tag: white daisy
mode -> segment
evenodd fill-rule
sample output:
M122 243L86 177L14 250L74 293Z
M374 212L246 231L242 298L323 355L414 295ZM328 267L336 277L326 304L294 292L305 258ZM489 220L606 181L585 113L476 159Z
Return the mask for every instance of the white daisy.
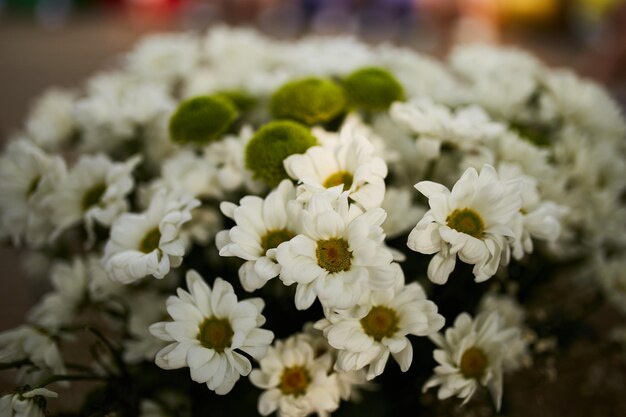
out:
M69 91L57 89L50 89L45 92L35 103L28 116L25 127L28 135L31 140L43 149L54 151L58 150L70 140L75 132L76 128L73 115L75 99L75 94Z
M58 394L45 388L35 388L4 395L0 399L0 415L7 417L43 417L48 414L45 412L46 404L45 397L52 398L57 398Z
M128 338L124 340L124 359L129 363L136 363L144 360L153 361L158 351L165 347L167 343L152 335L149 330L149 326L161 319L168 319L166 307L166 296L156 291L145 289L128 295L128 300L129 314L127 326L128 334Z
M368 297L371 290L384 290L390 288L395 282L398 271L392 262L393 258L391 252L384 247L384 233L381 226L385 218L385 211L379 208L372 209L355 217L351 216L346 192L334 200L326 193L313 195L306 210L302 214L302 233L277 247L276 257L281 267L280 278L286 286L297 282L295 301L296 307L301 310L309 308L317 296L325 308L349 308L355 305L364 297Z
M383 203L381 207L386 211L387 216L382 226L385 232L387 239L393 239L409 231L414 225L414 219L423 217L426 211L425 207L413 204L412 199L412 194L408 189L393 187L389 187L386 191Z
M55 236L83 220L91 242L94 237L94 222L109 227L117 217L128 209L126 197L132 190L134 186L132 172L140 161L140 157L134 157L123 163L115 163L102 153L94 156L88 155L82 155L76 164L70 171L65 180L52 198L53 212L53 221L56 225Z
M27 383L38 383L41 379L54 374L66 374L66 369L59 348L57 340L43 331L34 327L25 325L0 333L0 363L5 363L21 361L28 362L19 370L18 379Z
M183 191L198 198L222 197L222 190L217 181L217 170L216 166L208 161L203 157L190 149L184 149L177 152L171 157L163 161L161 171L161 180L157 181L156 187L166 186L173 190Z
M88 284L90 276L87 262L80 258L76 258L70 263L59 262L52 267L51 278L53 291L46 294L42 300L28 313L29 321L48 329L55 329L72 324L75 321L78 314L88 299Z
M336 373L329 374L329 370L332 366L332 359L330 353L316 357L314 349L306 336L296 335L284 341L278 341L268 350L267 354L260 362L260 369L254 369L250 374L250 381L256 386L265 390L259 398L258 407L259 413L264 416L269 415L276 411L280 417L303 417L316 412L321 417L328 416L339 407L340 393Z
M373 292L368 303L349 310L326 311L326 317L315 324L316 328L323 330L329 344L339 351L335 367L340 372L354 371L367 367L367 379L370 380L382 373L391 353L403 372L409 370L413 357L412 345L406 335L427 336L437 332L443 327L445 319L437 313L437 306L431 301L427 300L423 289L416 283L405 285L403 280L398 280L395 290Z
M199 383L206 383L208 388L220 395L228 394L241 375L247 376L251 369L251 362L239 352L245 353L258 360L264 357L273 338L273 332L259 328L266 321L261 312L265 303L259 298L239 301L230 284L217 277L212 290L195 271L188 271L186 278L188 291L179 288L177 292L178 296L171 296L167 301L167 310L174 321L156 323L150 326L150 332L155 336L171 343L157 353L155 364L164 369L177 369L189 366L192 380Z
M385 184L384 180L387 175L387 167L383 159L376 155L373 146L367 138L361 135L354 135L351 129L342 130L341 138L335 143L330 141L324 145L311 147L303 154L295 154L286 158L283 163L289 176L304 183L299 190L300 198L307 201L312 193L317 193L325 189L343 185L343 189L349 193L350 199L358 204L364 209L380 207L385 193Z
M0 211L2 228L12 238L15 245L19 246L22 241L33 247L39 247L45 244L49 238L52 228L49 216L50 206L50 197L56 188L63 180L66 174L65 164L62 158L48 155L35 145L25 140L16 140L9 144L0 161Z
M111 279L126 284L133 282L148 275L161 279L168 273L171 267L176 267L181 264L184 253L184 245L180 233L182 225L192 219L191 210L200 205L198 200L167 194L164 189L154 195L147 210L140 214L126 213L119 216L112 225L110 238L105 247L103 259L103 263Z
M420 182L414 186L429 199L430 209L411 232L407 244L412 250L426 254L435 254L428 267L428 278L436 284L444 284L455 267L457 253L461 261L474 265L473 271L476 282L482 282L494 275L501 262L503 253L508 253L506 237L514 237L510 224L521 208L522 200L517 182L509 181L500 181L497 173L491 165L484 165L479 175L474 168L467 169L451 191L443 185L428 181Z
M289 240L299 233L301 228L301 204L295 201L296 195L295 189L290 180L284 180L264 199L254 196L247 196L242 199L239 206L228 202L222 202L220 208L225 215L234 220L236 224L233 228L219 232L216 237L216 242L220 256L235 256L247 261L239 269L239 275L242 285L246 291L253 291L264 286L268 280L277 276L280 272L280 266L276 262L276 249L280 244Z
M434 358L439 364L435 369L435 374L424 384L423 391L439 385L438 399L445 399L454 396L464 399L464 404L471 398L479 386L486 386L489 390L497 409L500 409L502 394L502 363L506 350L512 341L519 337L519 330L515 328L509 328L503 329L500 317L496 312L480 314L473 320L467 313L463 313L456 318L453 327L447 329L444 336L436 334L430 336L431 340L440 348L434 351Z

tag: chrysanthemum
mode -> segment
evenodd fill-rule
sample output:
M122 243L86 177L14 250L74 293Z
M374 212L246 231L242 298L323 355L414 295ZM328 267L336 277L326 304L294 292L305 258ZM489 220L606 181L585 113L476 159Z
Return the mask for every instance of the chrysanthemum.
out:
M88 155L83 155L69 172L65 180L58 189L53 198L53 221L56 226L55 235L84 220L88 234L93 238L93 228L95 222L105 226L110 226L117 216L127 210L128 206L126 196L132 191L134 184L132 172L140 161L140 157L134 157L123 163L115 163L102 153L94 156Z
M297 282L295 301L297 309L309 309L317 296L325 308L349 308L355 305L372 290L381 290L388 289L394 284L398 271L392 262L392 255L384 246L384 233L381 226L385 218L385 211L379 208L372 209L355 217L351 216L346 193L332 199L328 192L312 196L307 208L302 214L302 233L277 248L276 257L281 267L280 278L287 286Z
M321 146L314 146L310 148L303 154L291 155L284 160L284 166L289 176L303 183L303 189L299 190L299 194L305 193L301 198L308 200L311 194L330 188L343 185L343 190L348 192L351 200L357 203L364 209L379 207L383 200L385 191L385 184L384 179L387 174L387 167L383 159L375 154L374 148L367 138L361 135L354 135L352 130L343 129L338 142L328 142Z
M340 393L336 374L328 372L332 366L332 359L330 353L316 357L314 349L306 336L296 335L284 341L278 341L268 350L267 354L260 362L260 369L254 369L250 375L251 382L256 386L266 391L259 397L258 410L260 414L266 416L278 410L278 417L303 417L316 412L321 417L327 416L339 407Z
M26 132L31 140L43 149L50 151L54 151L58 150L70 140L76 128L73 113L75 101L75 93L65 90L53 88L46 91L35 103L28 116L25 126Z
M185 251L183 242L180 235L182 225L191 220L191 210L200 205L198 200L170 195L165 192L158 192L153 196L147 211L138 214L128 213L120 215L112 225L110 238L105 247L103 261L105 268L112 279L127 284L149 275L161 279L168 273L171 267L176 267L180 265Z
M437 332L443 327L445 319L437 313L437 306L431 301L427 300L423 290L416 282L405 286L403 280L398 280L397 289L372 293L369 303L347 310L328 311L325 318L316 323L316 328L323 330L329 344L339 351L335 367L340 372L354 371L367 367L367 379L370 380L382 373L391 353L403 372L409 370L413 357L412 345L406 335L427 336Z
M251 362L240 351L258 360L264 357L273 338L273 332L259 328L266 321L261 311L265 305L260 298L238 301L233 289L229 283L217 277L212 290L195 271L188 271L186 278L188 291L179 288L176 296L171 296L167 301L167 310L174 321L156 323L150 326L150 332L155 336L171 343L157 353L155 361L158 366L164 369L177 369L189 366L192 380L199 383L206 383L208 388L220 395L228 394L241 375L246 376L251 372Z
M36 388L23 390L0 397L0 415L7 417L44 417L47 413L44 414L46 402L44 397L56 398L59 394L45 388Z
M39 247L46 243L52 230L49 213L50 209L50 197L58 185L64 179L66 172L64 161L59 157L50 156L33 144L25 140L18 140L10 143L0 162L0 211L2 228L13 240L17 246L24 241L30 246Z
M521 208L522 201L519 185L514 181L500 181L495 170L491 165L484 165L479 175L474 168L468 168L451 191L443 185L429 181L423 181L416 184L415 188L428 198L430 209L410 233L407 244L412 250L426 254L435 254L428 267L428 278L438 284L444 284L455 267L457 254L463 262L474 265L473 271L476 282L484 281L494 275L501 262L502 253L507 251L506 237L514 237L510 224Z
M486 386L489 390L497 408L500 408L502 393L502 364L505 353L510 343L519 336L519 330L514 328L503 329L498 313L493 312L478 315L474 320L467 314L463 313L457 317L453 327L447 329L444 336L436 334L430 336L431 340L441 349L434 350L434 358L439 364L435 369L435 375L430 378L423 387L424 391L432 387L439 386L438 399L444 399L454 396L464 399L464 404L471 398L479 386Z
M247 196L242 199L239 206L228 202L223 202L220 206L223 213L228 217L234 220L236 224L233 228L219 232L215 240L221 256L235 256L247 261L239 269L239 276L243 287L248 291L253 291L264 286L268 280L277 276L280 272L280 267L276 262L276 249L280 244L289 240L299 233L301 228L300 216L302 211L301 204L295 201L296 193L293 184L288 180L284 180L264 199L254 196Z

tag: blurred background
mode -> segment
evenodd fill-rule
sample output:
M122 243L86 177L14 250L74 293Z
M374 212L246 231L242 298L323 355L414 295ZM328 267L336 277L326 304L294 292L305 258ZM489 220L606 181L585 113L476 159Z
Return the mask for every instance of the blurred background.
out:
M626 0L0 0L0 143L19 128L33 100L46 88L54 85L67 87L76 86L94 72L116 65L121 54L130 49L139 38L148 33L179 30L203 31L217 24L248 25L279 39L294 39L309 33L329 35L350 34L372 43L390 42L443 58L453 45L459 42L482 41L522 47L532 52L551 65L572 67L581 74L603 83L618 101L626 108ZM0 247L0 331L19 325L41 291L26 278L15 252ZM12 385L0 379L0 391Z

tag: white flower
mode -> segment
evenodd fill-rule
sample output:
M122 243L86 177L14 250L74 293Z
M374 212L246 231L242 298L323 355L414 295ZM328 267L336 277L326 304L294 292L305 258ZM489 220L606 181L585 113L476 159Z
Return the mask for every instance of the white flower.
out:
M339 407L340 393L336 374L328 372L332 366L332 359L330 354L325 354L316 358L313 346L309 342L309 338L298 335L283 341L278 341L268 350L267 354L260 362L260 369L253 370L250 375L250 381L256 386L265 390L259 398L258 410L261 415L266 416L278 411L278 417L304 417L316 412L320 417L327 417Z
M80 258L76 258L70 263L57 263L52 267L51 278L54 291L47 293L44 297L29 313L29 321L48 329L56 329L73 323L83 304L88 298L88 284L90 277L90 273L87 262Z
M167 301L167 311L175 321L154 323L149 330L155 336L171 343L157 353L155 364L164 369L177 369L189 366L192 380L199 383L206 383L208 388L220 395L228 394L241 375L247 376L251 369L251 363L240 351L245 353L258 360L264 356L273 338L272 331L259 328L266 321L261 312L265 303L259 298L239 301L230 284L217 277L212 290L195 271L188 271L186 278L188 292L179 288L177 292L178 296L171 296Z
M464 404L472 397L479 386L487 386L498 411L501 405L502 389L502 363L504 355L511 341L519 337L519 331L514 328L502 329L499 316L496 312L479 314L474 321L467 313L463 313L456 318L453 327L447 329L444 336L437 334L430 336L431 340L440 348L434 351L434 358L439 364L435 369L435 375L430 378L423 387L424 391L432 387L439 386L438 399L444 399L454 396L464 399Z
M171 267L176 267L181 264L184 253L184 244L180 235L182 225L192 219L191 210L200 205L198 200L167 194L164 189L154 195L147 210L141 214L127 213L120 215L112 225L110 238L105 247L103 261L106 270L111 278L122 283L127 284L149 275L161 279L168 273Z
M144 289L144 290L127 295L127 303L129 308L128 329L129 338L124 341L124 359L130 363L136 363L145 360L154 361L157 352L164 347L167 343L152 335L149 330L150 325L162 319L167 318L166 301L166 296L157 292Z
M389 187L386 191L383 203L381 207L386 211L387 216L382 226L385 232L387 239L392 239L405 233L414 226L414 219L423 217L426 211L424 207L413 204L411 200L412 196L411 192L407 189L401 188Z
M44 388L36 388L21 392L17 392L13 394L9 394L5 395L0 398L0 414L4 417L44 417L45 405L46 403L44 397L57 398L59 394Z
M413 357L413 348L406 335L427 336L437 332L443 327L445 319L437 313L437 306L431 301L427 300L423 289L416 283L405 285L403 280L399 280L394 291L373 292L368 303L349 310L326 311L326 318L317 322L315 326L323 331L330 345L339 351L335 369L341 372L355 371L367 367L367 379L370 380L382 373L391 353L403 372L409 370Z
M161 170L161 181L158 181L158 187L165 186L173 190L183 191L195 197L222 197L222 191L217 181L217 170L215 166L204 158L198 155L192 149L183 149L172 156L163 162Z
M345 129L337 142L329 142L321 146L310 147L304 154L295 154L286 158L283 163L286 171L291 177L300 181L303 185L299 191L300 199L305 201L309 199L311 194L320 192L326 189L342 185L344 190L348 192L351 200L357 203L364 209L380 207L384 197L385 189L384 179L387 174L387 167L383 159L375 155L374 148L367 138L361 135L354 135L352 129Z
M53 214L53 221L56 225L55 236L83 220L91 242L94 237L94 222L109 227L117 217L128 209L126 197L132 190L134 186L132 172L140 161L140 157L134 157L123 163L115 163L102 153L94 156L88 155L82 155L52 198Z
M53 374L65 374L65 366L57 342L54 338L40 330L30 326L24 325L19 327L0 333L0 363L15 362L25 360L29 361L30 363L21 368L17 379L30 383L40 382L40 379Z
M200 59L200 43L198 39L188 34L156 34L144 38L127 57L128 69L143 79L159 82L173 83L190 73L198 64Z
M502 259L501 255L509 252L505 237L514 237L509 224L520 210L522 202L518 183L509 181L500 181L494 168L489 165L484 165L479 175L474 168L467 169L451 191L443 185L428 181L419 182L415 187L429 199L430 209L411 232L407 244L412 250L426 254L435 254L428 267L428 278L436 284L444 284L455 267L457 253L461 261L474 265L473 271L476 282L484 281L494 275Z
M57 89L50 89L43 94L37 101L30 112L26 124L26 132L31 140L43 149L54 151L57 150L70 140L76 128L73 114L75 99L75 94L69 91Z
M391 252L384 247L384 233L381 226L385 218L385 211L379 208L372 209L355 217L351 216L346 193L334 199L326 193L313 195L306 210L302 214L302 227L303 233L277 247L276 257L281 267L280 277L285 285L297 284L295 303L298 309L309 309L317 296L325 308L351 308L372 290L382 290L390 288L395 282L398 271L392 262L393 258Z
M220 208L225 215L234 220L236 224L233 228L219 232L215 240L221 256L236 256L246 261L239 269L239 275L242 285L246 291L253 291L265 285L268 280L277 276L280 272L280 266L276 262L276 249L280 244L289 240L300 233L302 208L300 203L295 201L296 193L293 184L288 180L284 180L264 199L254 196L247 196L242 199L239 206L228 202L222 202Z
M19 245L23 240L31 247L39 247L45 244L49 238L52 228L49 216L50 206L50 197L56 188L63 180L66 174L65 164L62 158L48 155L35 145L25 140L18 140L10 143L0 162L0 210L2 227L13 240L15 245Z

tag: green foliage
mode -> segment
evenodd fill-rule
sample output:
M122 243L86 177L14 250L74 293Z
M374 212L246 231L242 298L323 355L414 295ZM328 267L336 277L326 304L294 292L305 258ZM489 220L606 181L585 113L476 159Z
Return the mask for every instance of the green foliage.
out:
M200 146L219 139L221 135L227 131L237 118L239 114L236 107L231 100L218 95L212 96L202 96L189 99L182 102L170 120L169 127L170 137L173 142L180 144L184 144L191 143Z
M280 119L291 119L307 125L313 125L328 122L342 113L346 106L346 100L344 92L340 86L328 79L310 77L289 82L285 84L275 92L271 98L270 108L273 116Z
M247 145L245 156L246 167L254 172L254 177L263 181L272 187L277 185L282 180L288 177L283 165L283 160L293 154L303 153L310 147L316 144L316 139L307 127L295 122L283 120L270 122L258 130Z
M390 72L384 69L376 67L368 67L357 70L348 76L342 81L348 98L349 106L367 111L385 111L395 101L404 100L404 91L402 86Z

